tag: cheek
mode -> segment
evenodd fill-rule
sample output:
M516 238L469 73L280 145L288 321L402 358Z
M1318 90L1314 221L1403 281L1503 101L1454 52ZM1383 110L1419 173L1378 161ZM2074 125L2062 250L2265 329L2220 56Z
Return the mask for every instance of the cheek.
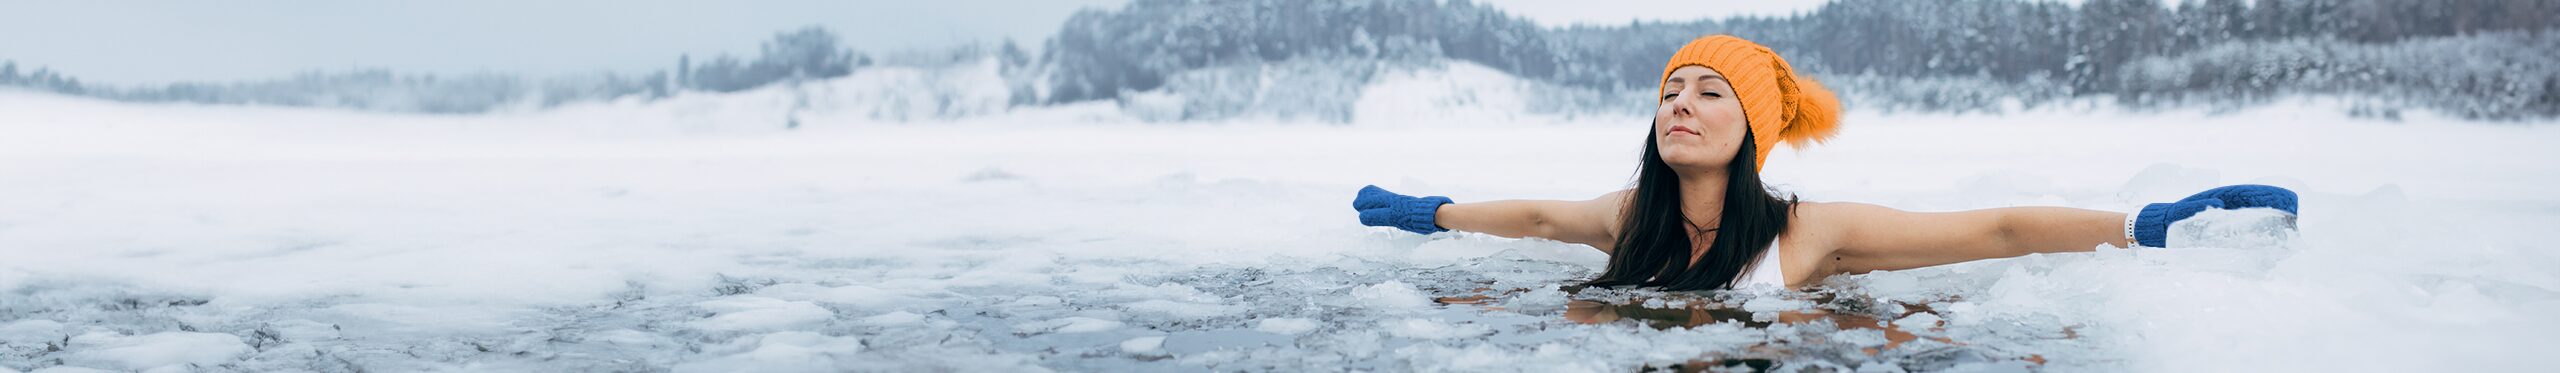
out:
M1711 121L1715 122L1715 131L1724 134L1715 138L1721 152L1725 154L1731 154L1745 138L1745 133L1750 130L1746 119L1738 104L1726 104L1724 105L1715 105L1706 115Z
M1701 113L1708 130L1717 135L1709 135L1719 142L1740 142L1744 132L1749 131L1747 120L1737 105L1712 105Z
M1717 105L1712 105L1709 113L1706 113L1708 117L1715 118L1719 125L1742 127L1747 126L1745 118L1741 109L1738 104L1729 102Z

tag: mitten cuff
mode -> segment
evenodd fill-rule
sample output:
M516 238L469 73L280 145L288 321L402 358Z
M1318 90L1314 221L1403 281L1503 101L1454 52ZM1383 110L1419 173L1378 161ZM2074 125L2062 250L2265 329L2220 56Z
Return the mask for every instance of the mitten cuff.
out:
M1452 199L1442 196L1429 196L1402 201L1406 205L1401 209L1406 221L1402 224L1402 228L1419 233L1427 234L1447 231L1436 224L1436 212L1442 205L1454 203Z
M2165 240L2168 228L2173 221L2170 217L2175 204L2171 203L2155 203L2147 205L2132 217L2133 221L2129 222L2129 231L2136 244L2149 247L2166 247Z

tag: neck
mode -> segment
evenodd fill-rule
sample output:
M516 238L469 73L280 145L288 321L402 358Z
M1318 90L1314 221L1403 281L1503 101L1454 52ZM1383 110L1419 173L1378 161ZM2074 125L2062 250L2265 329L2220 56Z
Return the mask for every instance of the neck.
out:
M1680 196L1682 203L1682 214L1698 229L1718 228L1721 222L1723 204L1726 193L1727 175L1721 170L1680 172Z
M1720 228L1727 177L1722 170L1680 172L1680 196L1682 203L1682 214L1690 223L1692 245L1689 260L1691 266L1697 265L1700 259L1713 245L1713 238L1719 233L1715 231L1698 232L1705 229Z

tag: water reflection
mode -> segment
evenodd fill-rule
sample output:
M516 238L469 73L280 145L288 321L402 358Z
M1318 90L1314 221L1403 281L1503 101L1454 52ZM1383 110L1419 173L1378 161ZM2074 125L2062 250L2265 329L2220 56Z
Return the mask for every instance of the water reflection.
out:
M1867 329L1883 331L1888 341L1883 348L1890 349L1920 337L1881 320L1863 315L1836 313L1815 309L1774 312L1774 317L1764 319L1756 318L1752 312L1715 303L1700 302L1682 307L1651 308L1636 304L1613 304L1588 300L1573 300L1568 303L1564 316L1571 321L1587 324L1602 324L1625 320L1637 321L1658 329L1678 327L1693 327L1720 322L1739 322L1754 328L1765 328L1777 323L1804 324L1828 320L1841 329ZM1863 352L1873 356L1878 350L1870 348ZM1930 337L1941 342L1955 343L1944 338Z
M1726 295L1653 294L1624 299L1569 299L1562 313L1563 318L1575 323L1596 324L1631 322L1657 329L1690 328L1719 323L1738 323L1748 328L1764 329L1779 325L1810 327L1809 331L1832 330L1871 330L1880 332L1885 340L1882 345L1824 342L1819 339L1778 338L1737 351L1716 352L1685 363L1640 368L1645 371L1763 371L1793 361L1812 360L1839 361L1903 361L1914 358L1954 361L1989 359L2021 361L2035 365L2045 364L2044 358L2032 354L2004 359L1988 356L1954 357L1937 355L1976 355L1986 352L1947 337L1943 321L1896 325L1890 321L1922 313L1934 313L1926 304L1895 303L1859 306L1856 302L1837 302L1828 294L1809 294L1814 307L1766 312L1751 312L1740 305L1740 301ZM1488 308L1511 293L1477 293L1482 295L1437 298L1438 303L1454 305L1477 305ZM1916 341L1922 346L1910 350L1903 347Z

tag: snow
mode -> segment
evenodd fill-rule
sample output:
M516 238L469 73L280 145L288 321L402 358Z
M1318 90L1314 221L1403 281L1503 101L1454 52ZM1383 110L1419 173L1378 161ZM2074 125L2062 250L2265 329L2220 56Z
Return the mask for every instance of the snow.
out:
M77 349L77 353L71 353L66 362L73 365L135 370L153 370L176 365L212 365L230 361L236 356L249 351L250 347L242 342L238 336L222 333L166 332L130 336L114 332L92 332L69 338L71 349Z
M1494 123L1517 122L1521 111L1508 109L1528 107L1533 100L1523 96L1538 91L1532 89L1536 84L1478 64L1458 62L1439 69L1391 69L1363 89L1352 109L1355 116L1368 126L1432 126L1444 123Z
M2003 370L2208 371L2528 370L2560 331L2560 280L2548 229L2560 221L2560 128L2546 123L2469 123L2417 115L2395 123L2348 118L2316 99L2229 113L2058 107L2001 116L1850 113L1842 137L1816 149L1773 151L1766 177L1780 189L1816 201L1862 201L1922 212L2042 204L2125 211L2226 183L2265 183L2300 191L2306 214L2289 219L2263 210L2214 211L2172 230L2181 249L2107 249L1830 278L1812 295L1566 290L1604 267L1606 257L1584 246L1465 233L1422 235L1356 225L1347 199L1362 184L1465 201L1588 198L1622 187L1632 173L1641 118L1557 118L1501 107L1520 96L1466 68L1388 78L1368 91L1436 93L1454 87L1490 90L1479 96L1368 96L1353 123L1150 123L1111 104L1003 109L989 93L896 99L900 86L982 81L993 73L969 64L944 70L888 70L862 80L480 116L414 116L280 108L124 104L15 92L0 95L0 221L0 370L662 370L856 371L1461 370L1606 371L1764 359L1790 366L1869 371ZM1593 304L1608 304L1617 320L1583 325L1566 317ZM1882 348L1866 319L1920 338ZM1473 296L1483 303L1443 304L1435 299Z
M1814 11L1830 1L1812 0L1785 0L1722 4L1715 6L1690 6L1686 3L1656 0L1600 0L1565 3L1518 0L1484 0L1475 3L1501 8L1511 15L1522 17L1548 27L1565 27L1577 25L1622 25L1638 21L1657 22L1754 16L1765 17L1778 17Z
M694 327L711 331L743 331L799 329L817 325L833 317L833 313L810 302L789 301L755 296L735 296L695 303L694 307L717 314L711 317L693 322Z

